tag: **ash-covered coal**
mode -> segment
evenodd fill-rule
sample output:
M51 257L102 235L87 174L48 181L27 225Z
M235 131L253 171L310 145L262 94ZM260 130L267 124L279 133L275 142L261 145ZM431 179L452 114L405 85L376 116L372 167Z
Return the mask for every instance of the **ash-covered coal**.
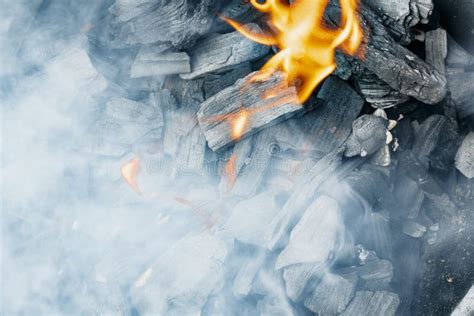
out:
M138 0L71 1L39 0L11 3L1 12L0 43L4 64L0 69L0 93L5 104L2 119L2 273L0 315L104 314L115 315L468 315L472 310L474 214L474 137L473 71L474 57L446 31L435 17L444 13L430 0L364 0L357 11L364 34L361 54L348 55L342 48L335 53L336 70L324 79L304 103L299 97L300 82L288 79L283 68L269 76L259 76L261 67L282 50L278 47L259 44L236 31L218 16L229 18L261 35L273 32L268 17L246 0L182 0L176 1ZM328 26L336 26L341 17L341 1L330 1L324 16Z

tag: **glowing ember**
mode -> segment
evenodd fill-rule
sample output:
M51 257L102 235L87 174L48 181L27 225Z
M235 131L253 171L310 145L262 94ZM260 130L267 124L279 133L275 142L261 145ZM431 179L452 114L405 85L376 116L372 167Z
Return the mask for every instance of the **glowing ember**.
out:
M139 168L139 159L140 158L136 157L131 160L123 165L120 170L122 176L129 185L137 194L141 194L141 193L138 187L137 177Z
M242 136L246 129L248 125L249 113L246 109L242 109L235 115L230 118L229 119L231 126L231 135L233 140L238 140Z
M323 16L329 0L295 0L292 4L284 3L280 0L250 0L251 4L259 11L268 14L270 26L273 31L272 35L256 33L234 21L224 18L225 20L245 36L259 43L266 45L275 45L281 50L264 65L256 79L266 79L275 71L280 70L287 74L289 82L297 86L300 101L303 102L308 99L312 92L322 80L332 73L336 67L334 56L336 48L342 49L346 54L354 55L358 52L363 36L359 20L356 14L358 0L340 0L341 14L340 25L336 28L330 28L325 25Z

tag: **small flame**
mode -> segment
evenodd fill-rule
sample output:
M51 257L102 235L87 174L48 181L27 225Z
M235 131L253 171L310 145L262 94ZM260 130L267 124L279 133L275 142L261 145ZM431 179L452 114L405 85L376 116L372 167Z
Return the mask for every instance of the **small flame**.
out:
M229 118L229 119L231 126L231 136L234 141L239 140L241 136L245 133L246 130L248 125L249 115L250 114L247 110L243 109L237 113Z
M120 170L122 176L128 184L137 194L141 194L141 192L138 187L138 183L137 179L139 168L139 159L137 156L123 165Z
M227 22L248 38L264 45L275 45L281 50L265 64L256 78L261 80L269 77L277 70L283 71L288 77L288 81L296 85L301 103L308 99L314 89L337 68L334 57L336 49L341 49L347 54L356 55L362 42L363 34L359 19L356 14L359 0L340 0L341 12L341 22L337 28L329 28L324 23L324 12L330 0L296 0L289 4L279 0L250 0L251 4L258 10L269 15L270 28L274 31L271 35L258 33L230 19L223 17Z

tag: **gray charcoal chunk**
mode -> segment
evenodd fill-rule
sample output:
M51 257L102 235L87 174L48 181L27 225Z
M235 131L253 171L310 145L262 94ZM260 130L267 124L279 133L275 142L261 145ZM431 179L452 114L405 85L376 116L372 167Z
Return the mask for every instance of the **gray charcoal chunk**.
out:
M253 282L257 274L262 267L264 256L261 255L256 258L252 257L247 259L241 266L233 282L232 291L235 297L239 298L247 296L251 290Z
M421 125L413 125L415 129L415 140L412 151L416 156L421 163L427 168L429 167L429 157L431 153L435 148L438 142L441 132L443 128L446 123L446 117L439 115L432 115L425 120Z
M128 44L143 44L147 45L159 42L171 42L172 45L178 48L188 47L192 45L196 39L206 34L209 30L215 17L217 1L213 0L201 0L197 1L179 0L174 1L163 1L156 3L142 13L121 26L121 36L128 38Z
M472 315L474 312L474 286L471 286L470 290L469 290L461 301L456 307L454 311L451 314L451 316L461 316Z
M337 202L329 197L323 196L316 199L306 211L298 223L291 232L288 244L279 255L276 262L276 269L280 269L290 265L301 263L310 263L323 265L331 259L342 237L341 227L343 227L341 211Z
M471 180L474 176L474 132L470 132L465 138L463 142L456 155L456 160L455 164L457 169L465 176Z
M232 86L223 90L202 103L198 112L198 117L199 123L207 139L209 147L214 151L227 146L233 143L232 130L231 123L238 119L243 112L247 118L247 125L239 139L241 139L258 132L266 127L278 123L304 110L303 106L299 103L297 93L295 88L288 85L284 76L282 73L276 73L267 80L248 82L256 74L253 73L238 81ZM275 92L270 96L264 96L270 91Z
M375 75L371 73L364 73L357 81L357 85L360 91L365 98L367 102L371 104L375 108L383 108L381 109L389 108L408 101L408 96L404 95L390 87L390 86L380 79Z
M302 264L297 264L288 266L283 269L283 278L285 282L286 295L294 302L298 302L302 296L306 289L312 281L321 277L321 274L326 270L320 264L308 263L304 263Z
M420 224L413 221L405 221L402 226L402 229L403 233L411 237L416 238L420 238L425 234L427 230L426 227Z
M354 295L354 291L357 281L357 276L352 275L345 277L330 273L326 273L311 295L304 301L304 305L312 311L320 315L334 315L343 312Z
M352 157L358 155L363 157L374 153L379 149L386 144L388 128L388 120L374 115L364 115L353 121L352 133L346 145L346 150L344 154L347 157Z
M437 29L435 30L426 32L425 37L426 62L431 65L439 72L443 75L445 72L445 59L447 56L447 34L445 30L441 29Z
M215 35L201 41L189 51L191 58L191 72L188 74L181 74L182 79L192 79L207 73L218 71L223 71L245 62L252 61L262 57L268 53L270 49L268 46L259 44L247 38L237 31L220 35Z
M474 72L468 72L462 73L452 74L448 76L448 82L452 100L455 102L458 111L461 117L472 115L474 112Z
M204 76L204 82L203 86L204 92L206 99L207 99L224 89L232 85L239 79L246 76L252 72L250 63L246 62L226 72L217 74L211 73Z
M397 295L393 293L384 291L378 291L374 292L366 291L357 291L353 299L345 311L340 315L349 316L369 316L378 315L391 316L395 315L395 313L400 303L400 301Z
M155 55L150 58L144 54L142 54L142 50L140 50L131 68L130 72L131 78L137 78L155 76L175 74L188 73L191 69L189 56L183 52L176 52L178 53L170 52L162 53Z

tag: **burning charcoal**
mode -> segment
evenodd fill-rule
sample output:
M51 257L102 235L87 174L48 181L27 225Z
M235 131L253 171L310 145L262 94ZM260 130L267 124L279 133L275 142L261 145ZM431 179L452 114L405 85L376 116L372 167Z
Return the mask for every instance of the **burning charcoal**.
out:
M199 314L210 293L223 282L223 272L222 265L227 255L227 251L224 244L206 231L200 235L187 237L179 241L168 249L148 271L134 286L131 291L132 302L140 314L156 313L163 315L184 315Z
M333 254L335 248L341 237L342 217L337 201L327 197L323 196L316 199L307 210L298 223L291 232L288 244L279 255L276 264L276 269L280 269L293 264L304 263L312 263L322 265L328 262Z
M236 177L231 189L232 195L247 197L254 196L259 188L267 171L267 169L270 163L272 154L273 138L271 134L267 129L254 136L254 142L251 154L238 174L233 175Z
M424 121L421 125L415 124L413 126L415 130L415 140L412 151L425 168L429 168L429 157L431 153L434 149L437 143L444 124L446 123L446 118L441 115L432 115Z
M285 246L288 240L288 232L297 222L313 200L314 194L324 188L324 186L329 185L334 181L338 181L359 165L364 159L354 159L343 164L340 150L328 154L318 161L297 183L291 195L283 207L275 217L272 222L271 228L266 235L267 247L272 250L276 248Z
M120 26L120 33L130 45L139 44L147 45L159 42L170 42L174 47L181 48L191 46L197 38L207 33L211 27L214 16L216 12L216 0L201 0L196 2L192 2L185 0L176 0L178 1L153 3L152 5L139 15L128 21Z
M468 72L466 73L462 73L449 75L448 78L449 88L451 93L451 97L455 103L460 116L461 117L465 117L474 114L474 72Z
M363 115L355 120L353 123L353 131L346 144L346 149L344 155L347 157L352 157L358 155L364 157L372 154L375 152L387 143L388 124L389 124L388 120L374 115Z
M223 226L223 230L226 235L237 239L242 242L259 246L264 247L264 234L274 215L277 211L274 194L267 192L263 192L247 200L240 202L235 206L231 215L227 221Z
M219 189L220 193L229 193L232 189L235 183L235 179L242 169L248 162L253 151L255 141L254 137L249 137L235 144L232 150L232 155L228 159L226 165L222 168L224 171L222 174L221 180L219 185Z
M474 176L474 132L470 132L465 138L463 142L456 155L456 168L465 176L471 180Z
M229 19L239 21L240 23L245 22L250 22L254 20L262 14L254 8L248 0L231 0L219 11L220 15L225 17Z
M467 293L461 301L456 307L454 311L452 312L451 316L459 316L472 315L473 312L474 314L474 286L471 286L470 290Z
M370 291L358 291L353 299L345 311L340 315L349 316L355 315L362 316L383 315L390 316L394 315L399 305L400 301L397 294L384 291L368 292Z
M219 74L207 74L204 78L204 82L203 87L206 99L207 99L224 89L232 85L239 79L248 75L251 71L251 66L248 62L237 66L233 69L229 71Z
M319 315L334 315L343 312L354 295L354 291L357 281L357 276L353 275L349 275L344 277L330 273L327 273L322 279L313 292L304 302L304 305L309 309Z
M448 51L447 55L446 62L449 67L459 68L463 68L470 65L474 64L474 57L461 47L452 37L448 35L447 37Z
M426 227L413 221L405 221L402 226L402 229L403 233L411 237L416 238L421 238L427 230Z
M364 96L367 102L371 104L373 107L378 108L386 109L408 101L408 97L393 89L387 84L381 80L373 74L365 73L357 80L357 84L361 92Z
M200 107L198 114L199 123L206 137L209 147L214 151L229 145L233 142L233 138L239 137L243 138L256 133L267 126L275 124L304 110L299 102L295 87L288 87L283 74L277 73L267 80L261 81L249 81L256 73L252 73L243 79L239 80L232 86L223 90L205 101ZM264 95L269 91L273 91L271 95ZM234 123L237 127L232 128Z
M180 75L184 79L192 79L200 76L204 74L216 71L223 71L245 62L252 61L262 57L270 51L269 47L257 43L247 38L238 32L234 32L220 35L213 35L201 41L190 50L192 73Z
M434 67L440 74L445 74L445 59L447 56L447 34L445 30L441 29L437 29L432 31L427 32L425 36L426 62Z
M139 78L144 77L165 75L186 73L190 72L190 58L185 52L164 52L156 54L147 47L143 47L139 52L130 70L131 78Z

